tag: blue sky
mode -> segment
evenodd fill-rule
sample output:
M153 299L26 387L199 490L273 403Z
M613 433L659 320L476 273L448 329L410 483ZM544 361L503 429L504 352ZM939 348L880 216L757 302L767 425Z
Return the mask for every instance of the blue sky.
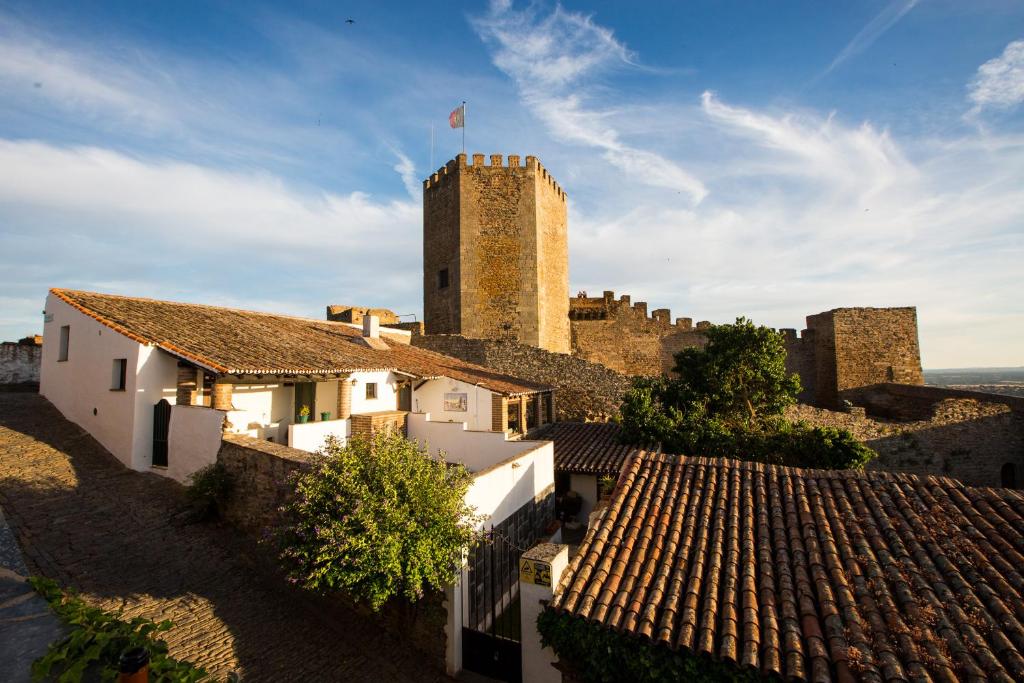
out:
M570 195L570 289L624 293L679 315L725 323L742 314L775 327L801 327L805 315L840 306L917 305L925 367L1024 365L1024 5L1006 0L902 0L851 2L279 3L5 2L0 10L0 338L13 339L40 330L46 289L59 286L320 316L330 302L385 306L402 313L421 313L421 181L431 170L430 127L435 126L434 168L459 151L461 135L447 128L447 112L468 100L467 152L537 155Z

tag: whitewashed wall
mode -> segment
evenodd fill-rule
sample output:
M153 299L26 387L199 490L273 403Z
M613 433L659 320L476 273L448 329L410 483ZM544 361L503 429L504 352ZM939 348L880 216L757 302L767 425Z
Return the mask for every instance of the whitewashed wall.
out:
M197 470L215 462L222 438L222 428L225 412L206 407L198 406L174 405L171 412L168 440L168 464L165 474L181 483L187 483L188 477Z
M431 413L409 413L407 421L407 435L409 439L417 441L435 455L445 452L447 461L464 464L470 471L476 472L481 471L533 448L540 442L519 440L509 440L504 432L478 431L468 430L466 422L436 422Z
M570 488L580 494L581 500L581 510L577 517L580 522L586 525L590 514L596 505L598 500L598 476L587 474L570 474Z
M337 381L316 382L316 389L314 401L314 409L310 416L310 420L320 420L321 413L325 411L331 413L331 420L336 420L338 417L337 413L338 383Z
M492 392L475 385L447 378L430 380L414 391L413 398L413 410L417 412L430 413L434 421L444 421L467 422L469 430L490 431L491 425ZM466 393L468 401L467 412L444 411L444 393Z
M532 444L532 448L481 472L475 473L473 484L467 493L466 502L477 509L478 513L489 516L485 524L498 524L546 489L554 484L553 453L553 443L549 441L527 441L519 443Z
M352 414L358 414L383 411L392 411L397 409L397 397L396 384L399 380L400 376L388 371L362 372L353 373L351 377L354 382L352 388ZM377 382L377 399L373 400L366 399L366 385L370 382ZM335 408L326 408L333 413Z
M272 438L277 443L286 443L288 427L293 420L294 406L294 387L278 384L238 384L233 387L232 405L236 410L229 411L227 417L232 426L230 431L264 439Z
M347 442L347 438L351 435L351 419L290 424L288 428L288 445L293 448L309 452L317 452L323 447L328 436L333 436L337 438L343 447Z

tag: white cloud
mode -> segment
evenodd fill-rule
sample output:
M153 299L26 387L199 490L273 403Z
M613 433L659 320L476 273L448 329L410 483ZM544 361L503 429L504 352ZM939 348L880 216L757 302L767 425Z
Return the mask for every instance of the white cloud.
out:
M493 47L492 58L496 66L512 78L529 110L543 122L553 136L563 142L588 146L600 150L605 160L645 184L687 193L694 204L699 204L708 194L702 181L679 165L656 152L626 143L610 119L624 113L598 109L589 105L589 88L597 77L615 68L635 66L633 53L615 38L611 31L593 22L589 16L565 10L559 6L543 18L532 8L520 11L513 9L507 0L492 2L489 14L472 22L480 36Z
M987 108L1004 109L1013 107L1024 101L1024 40L1017 40L1008 44L1001 55L982 64L968 86L968 98L975 105L970 112L976 114Z
M49 285L101 290L115 288L124 293L253 306L253 301L270 302L283 311L319 316L323 306L336 300L418 309L420 282L420 204L415 200L387 201L357 191L346 194L299 190L270 174L233 172L169 160L134 158L114 151L92 147L62 148L41 142L0 140L0 224L4 224L0 262L10 297L42 300Z
M920 0L894 0L858 32L850 42L842 49L828 66L815 80L821 79L846 61L867 49L914 7Z

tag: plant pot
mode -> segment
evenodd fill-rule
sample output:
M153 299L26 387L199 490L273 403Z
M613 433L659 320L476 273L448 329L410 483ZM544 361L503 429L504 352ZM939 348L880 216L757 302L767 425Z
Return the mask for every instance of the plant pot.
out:
M300 423L307 423L310 416L306 415L299 415L297 419L299 424Z
M331 413L326 411L325 412L321 412L320 415L321 421L329 421L331 418Z

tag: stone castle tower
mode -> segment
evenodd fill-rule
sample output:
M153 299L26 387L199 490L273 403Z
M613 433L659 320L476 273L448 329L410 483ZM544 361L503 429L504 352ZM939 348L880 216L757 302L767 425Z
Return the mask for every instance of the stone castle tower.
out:
M527 156L525 166L520 165L520 156L509 154L508 165L503 165L502 155L490 155L490 165L485 164L483 154L474 154L471 165L462 153L424 181L424 321L426 334L456 334L476 338L509 338L554 352L570 352L567 214L565 193L535 157Z

